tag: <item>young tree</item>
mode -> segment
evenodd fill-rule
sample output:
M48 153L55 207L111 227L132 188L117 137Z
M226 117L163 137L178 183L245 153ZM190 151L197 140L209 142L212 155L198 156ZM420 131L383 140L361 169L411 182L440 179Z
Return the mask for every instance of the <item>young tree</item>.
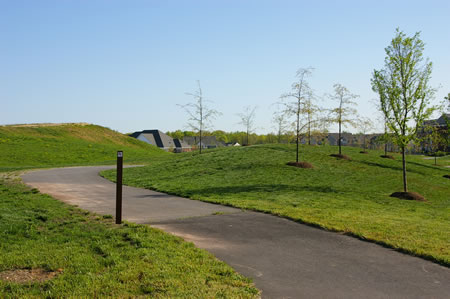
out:
M336 100L340 105L336 108L331 110L331 116L330 120L333 122L338 123L339 131L338 137L339 155L342 155L341 146L341 134L342 126L348 125L356 126L356 121L351 117L356 117L357 113L356 109L352 108L352 106L357 106L356 102L352 101L354 99L359 97L359 95L352 94L348 89L341 84L337 83L338 84L334 84L334 94L329 96L331 99Z
M380 106L387 120L388 125L392 132L395 143L399 146L402 152L403 184L404 193L408 192L407 183L405 150L408 143L416 139L416 135L424 120L431 115L435 107L428 107L436 89L429 87L429 81L431 77L432 63L423 59L424 44L420 38L420 33L417 33L411 37L406 36L403 32L397 29L396 34L387 48L385 48L386 55L384 68L380 70L374 70L371 78L372 89L379 94L380 100Z
M437 164L437 157L439 153L439 150L446 145L446 139L442 131L438 126L429 126L423 129L428 133L427 136L427 140L426 140L430 149L431 153L434 157L434 161L436 166Z
M239 124L243 125L246 129L246 145L250 144L249 143L249 134L253 131L254 127L255 112L257 108L257 107L246 106L243 113L241 113L237 114L241 120L240 120Z
M207 101L205 99L200 85L200 81L197 81L198 86L198 90L192 93L186 93L186 95L191 96L194 100L194 102L183 105L177 105L182 108L188 113L189 117L188 122L188 126L199 134L199 152L201 155L202 149L202 136L204 131L208 128L212 127L211 121L221 114L221 113L216 110L209 108L206 104Z
M277 137L278 143L281 143L281 139L283 135L286 131L286 129L288 126L287 116L285 112L283 111L278 111L276 112L275 112L272 120L275 125L275 127L277 131Z
M313 92L308 83L307 78L312 75L313 68L309 67L309 68L299 68L296 75L299 80L292 84L292 91L288 93L282 95L280 98L285 100L291 98L295 99L291 102L282 102L285 106L285 112L289 115L294 115L296 119L295 121L296 149L296 162L299 163L299 145L301 129L301 121L300 117L304 112L305 104L307 100L313 98Z
M365 153L366 150L366 144L367 146L366 140L366 136L368 133L370 131L374 129L373 123L371 119L367 117L360 117L359 121L358 119L357 125L361 134L363 135L363 145L362 147Z
M312 130L315 130L321 120L317 114L319 110L320 112L320 107L317 105L313 103L313 94L311 97L307 97L304 103L304 106L303 113L306 117L305 125L307 130L307 133L308 145L311 145L311 142Z

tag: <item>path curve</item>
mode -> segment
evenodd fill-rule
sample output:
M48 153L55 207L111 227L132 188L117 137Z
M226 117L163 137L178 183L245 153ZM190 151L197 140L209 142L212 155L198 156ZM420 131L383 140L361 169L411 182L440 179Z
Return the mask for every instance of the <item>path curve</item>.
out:
M450 269L422 259L410 256L373 244L340 234L325 231L266 214L252 212L196 201L138 188L123 187L123 219L139 223L145 223L179 236L201 248L206 249L244 275L252 277L257 287L262 290L262 298L447 298L450 293ZM99 172L113 167L83 167L63 168L28 172L21 177L25 183L63 201L97 213L114 215L115 185L99 176Z

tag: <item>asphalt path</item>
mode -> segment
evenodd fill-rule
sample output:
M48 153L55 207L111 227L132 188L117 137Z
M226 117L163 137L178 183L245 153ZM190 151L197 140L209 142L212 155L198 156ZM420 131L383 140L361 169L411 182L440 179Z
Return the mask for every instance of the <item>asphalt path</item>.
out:
M206 249L244 275L253 278L256 286L262 290L262 298L450 298L450 269L431 262L341 234L329 232L270 215L231 208L169 195L148 190L123 186L123 219L134 222L150 225L181 237L201 248ZM99 176L99 172L112 167L74 167L28 172L22 176L23 182L62 201L99 214L115 214L115 185Z

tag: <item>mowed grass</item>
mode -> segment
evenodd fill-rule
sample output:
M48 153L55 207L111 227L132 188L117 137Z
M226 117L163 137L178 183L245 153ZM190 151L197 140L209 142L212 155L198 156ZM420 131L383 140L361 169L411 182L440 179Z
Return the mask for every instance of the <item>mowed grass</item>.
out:
M388 197L393 191L402 191L402 172L400 155L394 155L396 160L384 159L379 157L383 152L371 151L367 154L360 154L358 148L343 147L343 153L351 157L351 161L337 159L328 155L338 152L336 147L301 146L301 160L308 161L314 165L315 169L303 169L287 166L286 162L295 160L295 146L287 145L264 145L238 148L228 148L207 152L201 155L190 153L165 157L153 162L148 166L125 170L124 184L157 190L191 198L275 214L331 230L343 232L360 238L377 242L399 250L430 259L445 265L450 266L450 180L442 176L450 173L450 169L442 165L450 165L448 157L437 159L441 166L433 166L434 160L428 160L421 156L407 156L408 177L409 189L424 195L428 202L409 201ZM106 171L102 175L114 181L114 171Z
M76 297L111 297L120 298L131 297L172 298L252 298L257 297L259 293L248 280L235 272L230 267L214 258L211 254L196 248L190 243L147 226L130 224L115 225L110 217L101 217L64 204L16 182L0 180L0 274L5 270L26 269L41 269L58 274L53 279L42 282L33 281L18 283L0 279L0 298L44 297L53 298Z
M116 154L117 150L124 150L124 163L144 163L154 157L169 155L166 152L156 147L101 126L76 124L64 124L56 126L35 126L31 127L5 126L0 126L0 172L24 169L81 165L90 165L113 164L116 160Z
M196 248L183 240L147 226L130 224L115 225L111 216L102 217L62 203L35 190L31 190L14 178L17 174L14 170L82 165L102 165L116 163L116 150L124 150L124 163L144 164L171 155L155 147L106 128L93 125L66 124L58 126L38 126L28 127L0 126L0 227L0 298L45 297L57 298L66 297L109 297L122 298L133 297L170 298L254 298L260 295L249 279L237 274L234 270L205 251ZM40 271L49 276L55 275L52 279L45 281L14 282L4 278L22 269Z

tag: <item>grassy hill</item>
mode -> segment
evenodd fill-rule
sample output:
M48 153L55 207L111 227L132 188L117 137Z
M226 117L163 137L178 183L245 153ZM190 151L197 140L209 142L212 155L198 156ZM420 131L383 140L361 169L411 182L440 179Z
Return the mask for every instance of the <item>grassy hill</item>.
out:
M0 126L0 171L46 167L81 165L90 165L111 164L115 163L117 150L124 150L124 163L141 163L147 161L152 157L167 155L169 154L156 147L101 126L85 124L62 124L60 125L38 125L16 126Z
M285 165L289 161L295 160L295 146L283 145L265 145L239 148L228 148L207 152L201 155L189 153L167 157L148 166L125 170L124 182L129 185L153 189L205 201L220 203L237 207L267 212L328 229L342 232L384 244L390 247L434 260L446 265L450 265L450 180L442 176L450 173L450 168L432 165L434 161L425 159L421 156L408 156L408 179L410 191L415 191L425 196L428 202L409 201L388 197L393 191L402 191L401 162L400 155L394 160L380 158L381 152L372 151L368 154L359 154L360 149L345 147L342 152L351 157L352 161L336 159L328 155L338 152L336 147L324 147L302 146L301 160L306 160L314 165L315 169L303 169ZM103 174L110 179L114 179L114 171L108 171ZM448 158L440 158L439 164L450 165Z
M0 173L0 208L0 298L59 297L170 298L259 298L259 292L250 281L210 254L181 239L145 225L129 224L115 225L111 215L100 216L65 204L22 184L13 170L62 166L112 164L116 162L116 150L123 150L125 163L146 163L173 155L145 143L100 126L83 124L0 126Z

